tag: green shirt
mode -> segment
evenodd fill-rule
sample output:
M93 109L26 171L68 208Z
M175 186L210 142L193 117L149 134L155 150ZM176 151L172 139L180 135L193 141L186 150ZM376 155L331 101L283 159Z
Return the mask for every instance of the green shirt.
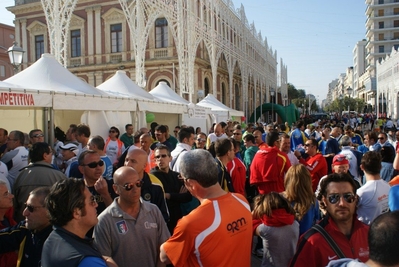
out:
M130 146L134 144L134 137L132 134L130 137L126 134L128 133L125 133L120 136L120 140L124 143L126 149L129 145Z

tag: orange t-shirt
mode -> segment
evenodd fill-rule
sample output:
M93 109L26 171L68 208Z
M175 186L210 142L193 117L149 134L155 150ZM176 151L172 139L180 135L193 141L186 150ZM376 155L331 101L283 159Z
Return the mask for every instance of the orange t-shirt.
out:
M251 259L252 229L252 218L249 205L245 198L241 194L228 193L215 199L207 199L198 207L189 214L181 219L178 223L171 238L163 244L163 248L174 266L177 267L187 266L191 267L202 266L232 266L249 267Z

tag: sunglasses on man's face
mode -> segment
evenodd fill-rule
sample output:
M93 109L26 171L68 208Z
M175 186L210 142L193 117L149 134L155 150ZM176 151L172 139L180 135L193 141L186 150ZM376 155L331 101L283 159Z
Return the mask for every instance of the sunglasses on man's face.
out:
M134 186L139 187L137 188L143 187L141 186L145 183L144 182L143 180L140 180L134 183L126 183L123 185L115 184L118 186L122 187L127 191L128 191L132 190Z
M338 203L341 197L348 203L353 203L355 201L356 197L353 193L349 193L341 194L335 193L337 194L331 194L327 196L328 201L332 204L334 204Z
M96 168L97 166L101 166L100 167L104 165L104 162L101 160L97 162L93 162L86 164L82 164L82 166L88 166L90 168Z
M31 213L35 211L37 209L45 207L43 206L33 206L26 203L25 204L25 208Z

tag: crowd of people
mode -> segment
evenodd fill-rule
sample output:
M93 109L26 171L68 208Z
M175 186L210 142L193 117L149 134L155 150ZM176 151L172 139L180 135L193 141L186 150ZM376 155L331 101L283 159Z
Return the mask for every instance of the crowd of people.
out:
M34 129L27 134L17 130L0 129L0 266L241 266L251 266L251 253L262 258L262 266L399 266L399 255L393 251L399 244L399 190L399 132L390 120L373 124L347 118L346 120L319 120L309 124L299 121L294 125L271 123L255 123L241 124L235 121L217 122L207 134L199 128L183 125L176 126L171 134L168 126L152 122L150 128L143 127L134 132L133 124L126 124L124 134L116 127L110 127L108 139L92 133L89 126L71 124L65 133L56 126L54 130L55 139L53 147L46 143L42 129Z

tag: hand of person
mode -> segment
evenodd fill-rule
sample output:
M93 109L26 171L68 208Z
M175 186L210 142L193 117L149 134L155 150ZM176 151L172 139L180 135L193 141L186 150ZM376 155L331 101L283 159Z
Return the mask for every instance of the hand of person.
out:
M184 193L188 192L188 189L183 185L180 189L179 193Z
M103 258L105 261L108 267L118 267L118 266L114 260L110 257L106 256L103 256Z
M108 189L108 185L106 181L103 177L101 177L95 182L94 186L95 190L101 195L107 195L109 194Z

